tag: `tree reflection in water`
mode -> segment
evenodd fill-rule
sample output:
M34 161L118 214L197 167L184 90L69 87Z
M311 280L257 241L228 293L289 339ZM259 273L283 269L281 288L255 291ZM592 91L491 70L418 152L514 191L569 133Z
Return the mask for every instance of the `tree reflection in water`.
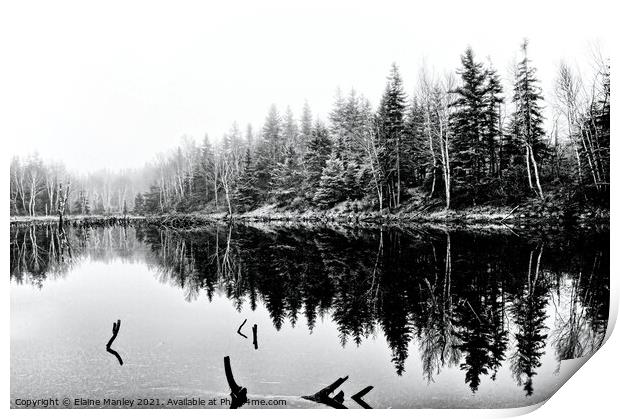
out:
M32 283L41 288L47 277L61 277L84 257L106 261L119 258L146 263L157 271L161 281L171 282L182 288L188 301L194 301L201 292L212 299L216 291L223 292L238 311L247 304L254 311L259 303L265 306L277 331L287 322L293 325L303 316L311 334L318 317L329 316L337 325L341 345L359 345L374 334L383 333L388 343L396 374L403 375L410 350L417 346L425 378L431 382L442 369L457 366L464 372L464 380L475 393L484 375L495 379L498 369L507 362L515 382L530 396L535 391L533 382L549 339L558 361L589 355L602 344L607 324L609 304L609 232L564 232L555 236L528 238L505 234L487 234L406 229L335 229L322 226L212 225L199 230L177 231L143 226L81 229L67 228L65 241L54 226L11 227L10 252L11 279L19 283Z

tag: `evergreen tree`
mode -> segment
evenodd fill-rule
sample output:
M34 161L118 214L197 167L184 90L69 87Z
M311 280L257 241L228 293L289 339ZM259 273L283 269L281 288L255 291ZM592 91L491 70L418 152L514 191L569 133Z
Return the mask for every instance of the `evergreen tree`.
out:
M299 130L292 111L289 105L286 110L284 117L283 130L283 151L285 154L290 146L297 147L298 143Z
M245 212L253 209L258 206L260 199L260 192L256 186L257 178L257 172L252 157L250 149L248 148L245 153L244 162L244 169L237 183L234 193L234 197L235 205L239 211Z
M283 139L282 126L279 114L275 105L272 105L262 130L262 138L257 148L255 165L256 171L256 186L260 193L263 200L268 197L273 181L276 169L279 163L283 163Z
M503 90L500 79L495 69L491 67L486 71L486 80L484 104L484 126L483 135L485 140L488 158L488 176L495 177L501 176L501 169L500 171L502 133L501 120L501 105L504 100L502 96Z
M253 128L251 124L247 124L246 128L245 143L246 148L247 148L251 149L254 145L254 135Z
M138 214L142 214L144 211L144 198L142 194L143 193L137 193L134 199L134 213Z
M90 207L88 197L84 190L82 188L78 194L77 198L74 205L74 213L84 215L90 214Z
M485 159L483 135L485 123L485 105L486 87L485 83L486 77L482 64L475 61L473 52L471 48L467 48L461 58L462 68L457 71L462 80L462 85L455 90L457 97L451 105L454 109L450 120L454 135L452 158L452 182L457 194L471 198L475 205L481 192L485 165Z
M394 63L392 66L378 112L379 137L383 151L380 157L380 162L386 175L388 204L391 208L399 205L401 197L401 165L405 156L402 155L402 144L404 136L405 123L404 119L406 104L406 97L397 65Z
M339 87L336 91L335 100L331 111L329 115L330 133L333 140L333 151L340 157L344 146L343 146L345 139L344 140L345 132L344 134L345 117L345 100L342 95L341 89Z
M410 186L417 186L422 184L429 165L428 138L425 129L425 123L424 110L418 98L413 97L406 116L405 123L403 149L403 154L409 157L402 162L402 179L404 184Z
M308 144L310 140L312 133L312 115L310 107L307 101L305 101L302 112L300 131L299 142L299 147L302 156L306 153Z
M300 186L304 180L304 176L299 155L292 144L287 147L286 156L284 162L279 164L276 170L276 176L274 180L273 194L280 205L290 204L296 196L301 193Z
M161 188L152 184L149 190L144 196L144 213L157 213L162 211L161 198Z
M202 142L200 163L201 173L200 179L197 190L203 194L204 198L203 202L207 203L208 202L215 197L215 172L216 168L214 151L207 135L206 134Z
M308 150L304 158L306 171L305 188L310 198L319 185L320 179L326 162L332 151L332 144L327 129L322 122L317 120L308 144Z
M547 148L543 141L544 133L544 120L540 103L544 99L535 74L536 70L531 64L527 54L528 44L525 40L522 45L523 57L522 61L517 65L515 79L513 101L515 108L512 125L513 131L513 137L524 149L526 166L529 186L542 199L543 194L538 166L547 153Z
M314 196L314 203L321 208L328 208L341 201L343 197L345 170L344 164L340 158L336 157L335 153L332 153L331 157L327 160L320 179L319 186Z
M282 161L284 145L283 131L281 119L276 106L272 105L266 118L263 128L263 140L267 147L268 152L268 156L274 164Z

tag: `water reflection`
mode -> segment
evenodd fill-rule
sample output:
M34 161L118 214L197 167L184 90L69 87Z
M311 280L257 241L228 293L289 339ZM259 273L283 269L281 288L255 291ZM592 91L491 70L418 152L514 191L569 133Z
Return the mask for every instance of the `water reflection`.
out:
M587 356L602 344L607 324L609 297L609 231L590 233L564 233L549 237L526 238L509 234L476 234L462 231L444 232L411 229L369 230L334 229L325 227L282 227L270 225L214 225L199 230L181 231L143 226L81 229L71 228L59 232L56 226L11 227L10 264L12 280L19 284L28 283L42 288L47 280L61 277L84 259L110 262L116 260L145 263L158 273L159 279L182 288L187 301L193 301L203 292L211 300L216 292L223 292L239 312L245 305L255 310L259 304L268 310L274 328L279 331L286 322L294 326L303 317L310 335L319 317L336 323L341 346L358 345L379 333L385 337L396 376L404 375L409 352L417 345L425 380L431 384L443 369L458 368L471 392L477 392L483 376L495 380L500 367L509 368L514 381L528 397L536 392L534 382L546 349L551 345L557 361Z

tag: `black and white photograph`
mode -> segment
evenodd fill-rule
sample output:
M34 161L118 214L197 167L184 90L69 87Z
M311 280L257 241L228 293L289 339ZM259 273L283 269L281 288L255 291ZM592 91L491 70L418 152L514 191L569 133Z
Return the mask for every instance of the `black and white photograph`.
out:
M298 1L294 0L139 2L41 1L6 2L0 9L2 54L0 114L9 227L6 352L9 409L323 409L487 409L514 414L547 402L602 347L613 327L615 302L611 295L610 208L611 202L610 97L612 2L372 1ZM604 382L582 383L593 389Z

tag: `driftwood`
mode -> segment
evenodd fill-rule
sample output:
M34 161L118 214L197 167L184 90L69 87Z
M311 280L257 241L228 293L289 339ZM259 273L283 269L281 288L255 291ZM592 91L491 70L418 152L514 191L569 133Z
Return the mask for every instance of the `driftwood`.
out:
M120 355L116 351L111 348L112 343L113 343L117 336L120 328L121 323L120 319L116 321L118 322L113 323L113 327L112 332L113 334L106 346L106 351L115 356L119 362L121 366L123 365L123 361Z
M247 319L245 319L239 327L237 331L237 335L238 334L247 339L247 336L241 332L242 327L244 326L247 321Z
M337 395L333 397L333 401L334 401L341 404L344 402L344 392L341 390L340 392L336 394Z
M331 392L332 393L349 378L346 375L345 377L339 378L336 381L320 390L314 394L310 396L302 396L303 399L309 400L318 403L324 404L333 408L340 409L347 409L347 407L342 404L344 400L344 394L341 390L334 398L330 397Z
M248 401L247 396L247 389L238 385L235 380L231 369L230 360L229 356L224 356L224 365L226 378L229 386L231 390L231 404L230 409L236 409L242 406Z
M372 407L367 404L362 398L374 388L373 386L367 386L359 392L352 396L351 399L353 400L365 409L372 409Z
M253 344L256 351L258 349L257 334L257 324L254 324L252 328L253 336Z

